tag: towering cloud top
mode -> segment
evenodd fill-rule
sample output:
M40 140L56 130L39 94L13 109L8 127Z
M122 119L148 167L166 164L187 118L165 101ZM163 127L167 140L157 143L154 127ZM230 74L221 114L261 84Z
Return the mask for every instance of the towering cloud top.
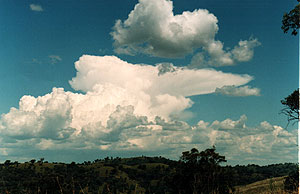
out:
M266 153L261 148L268 148L273 156L273 146L293 147L297 139L290 133L277 126L273 126L266 122L262 122L260 126L253 129L245 126L246 117L242 116L237 122L230 119L223 121L216 121L211 124L201 121L194 127L183 121L180 121L180 117L187 108L191 107L193 103L188 96L192 95L213 93L217 90L228 91L228 85L242 86L253 78L248 75L239 75L220 72L210 69L197 69L179 68L172 65L163 63L156 66L133 64L124 61L114 56L106 56L102 57L83 55L75 64L77 75L69 82L74 89L85 91L82 94L64 91L64 88L55 88L48 94L39 97L23 96L19 103L19 108L11 108L8 114L3 114L0 121L1 143L0 155L11 155L16 153L20 156L32 155L28 150L45 152L54 150L69 154L69 158L75 157L71 154L81 149L93 153L93 150L104 152L121 152L125 154L134 151L142 151L146 153L151 150L156 153L166 151L168 157L177 157L178 153L192 146L200 146L207 147L214 144L227 150L226 156L233 157L237 154L246 153L255 156ZM238 94L247 92L249 88L242 87L237 89L229 89L230 93ZM291 152L279 148L276 153L281 154ZM262 144L257 147L257 140L261 140Z
M72 87L77 90L81 90L86 92L91 91L100 84L112 84L125 89L128 91L141 91L149 93L153 95L164 94L188 96L195 95L213 93L216 87L220 87L226 85L243 85L254 79L248 75L241 75L226 73L212 69L192 69L176 67L171 64L162 63L155 66L142 64L131 64L114 56L105 56L101 57L97 56L84 55L74 64L77 71L76 76L70 82Z
M194 70L183 68L179 68L172 66L172 71L167 71L161 74L161 63L156 66L133 64L128 63L114 56L107 56L101 57L95 56L83 55L75 64L77 75L69 82L74 89L84 91L85 94L66 92L61 88L54 88L51 93L35 98L31 96L25 96L21 98L19 105L19 109L14 108L7 114L3 115L0 123L4 134L25 138L23 136L47 137L51 133L51 138L58 139L63 139L69 137L71 133L78 134L87 129L97 133L105 133L110 130L112 125L117 126L111 122L112 118L122 120L122 119L143 117L142 121L156 121L157 117L171 121L173 116L177 116L194 103L187 97L191 95L213 93L217 87L221 87L225 85L243 85L250 81L252 77L248 75L237 75L205 69L198 70ZM123 113L116 118L116 113Z
M218 30L217 22L218 22L217 18L206 10L196 10L192 12L187 11L182 13L181 15L174 15L172 1L166 0L140 0L133 10L128 14L128 19L123 22L119 19L114 26L114 31L111 33L115 41L116 52L121 53L134 54L137 52L141 52L162 57L181 57L193 52L194 49L209 44L209 42L214 40L214 37Z
M213 93L217 87L221 87L225 85L244 85L253 79L248 75L237 75L218 71L211 69L205 69L195 70L184 68L180 68L176 67L171 64L158 64L157 66L134 64L128 63L114 56L105 56L103 57L84 55L74 64L77 71L76 76L69 82L74 89L87 92L87 95L94 93L101 94L103 101L116 105L131 105L135 107L135 113L153 118L158 115L166 118L170 117L171 113L178 113L191 106L191 101L187 96L195 95Z
M169 0L139 0L139 2L130 13L125 21L117 20L111 34L114 40L115 52L125 54L134 55L139 52L155 56L171 58L183 57L194 52L198 49L202 50L193 59L191 64L193 68L209 66L224 66L233 65L237 62L244 62L250 60L253 55L253 49L260 44L256 39L252 39L238 42L240 44L230 51L223 50L223 44L220 40L215 40L215 36L218 31L217 18L207 10L203 9L197 9L192 12L186 11L181 14L174 15L173 10L173 3ZM206 54L209 60L203 60Z

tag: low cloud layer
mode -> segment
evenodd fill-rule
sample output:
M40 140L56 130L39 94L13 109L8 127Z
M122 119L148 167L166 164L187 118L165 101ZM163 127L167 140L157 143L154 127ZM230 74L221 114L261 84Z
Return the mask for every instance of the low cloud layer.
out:
M148 54L154 56L172 58L183 57L194 52L197 48L203 51L194 56L191 65L195 68L200 68L208 66L224 66L233 65L237 62L242 62L249 61L253 55L253 49L260 44L256 39L251 39L242 41L230 51L225 51L223 47L223 42L214 39L218 31L217 18L207 10L203 9L197 9L192 12L185 10L182 14L174 15L173 10L173 3L169 0L139 0L125 21L117 20L111 33L114 40L115 53L134 55L138 53ZM209 57L209 61L203 60L204 55Z
M215 92L218 94L220 94L230 96L237 96L241 97L246 96L260 96L260 89L256 88L252 88L248 86L245 86L237 87L233 85L229 86L224 86L220 88L216 88Z
M156 66L131 64L113 56L100 57L84 55L74 64L78 74L69 82L74 89L83 91L83 93L75 93L66 91L62 88L55 88L48 94L39 97L23 96L20 100L18 108L12 108L8 113L1 116L0 125L0 157L21 160L28 160L35 157L44 157L50 160L82 160L82 154L86 153L90 156L101 157L114 154L120 156L131 156L135 153L166 156L177 160L181 152L196 147L202 150L213 145L232 162L246 163L251 162L264 163L295 160L294 155L297 151L296 131L289 132L278 126L274 126L265 121L255 127L246 127L246 115L235 121L230 119L208 123L201 121L193 127L186 122L175 119L194 103L187 96L212 93L218 88L228 85L245 85L253 78L248 75L240 75L225 73L218 71L205 69L195 70L174 67L170 64L160 64ZM255 160L260 157L260 161Z
M215 145L220 153L226 156L231 165L236 163L243 164L252 163L263 164L274 162L296 161L298 159L293 156L297 154L297 131L289 132L278 126L274 126L265 121L254 127L250 127L246 126L246 116L243 115L239 120L235 120L227 119L223 121L215 121L212 123L207 123L201 120L196 126L191 126L182 121L169 121L165 120L160 117L156 117L154 121L148 121L147 117L134 115L134 106L117 106L109 116L105 127L100 121L97 121L97 115L93 115L95 120L82 125L79 130L72 126L72 110L66 109L63 111L57 107L53 112L54 104L48 106L50 106L41 111L39 116L32 116L34 110L25 113L24 110L18 112L12 111L3 117L1 129L2 138L1 143L2 150L1 157L16 156L19 158L26 157L39 157L35 155L41 150L45 158L54 151L58 153L63 152L66 160L82 160L80 151L84 150L89 153L94 152L99 154L98 157L103 157L115 153L119 153L119 156L128 157L134 152L150 155L162 155L169 158L178 159L181 152L196 147L200 149L205 149ZM58 106L68 107L68 103L65 101ZM13 121L13 119L19 121L13 124L15 126L7 125ZM28 149L34 151L28 156ZM57 91L53 91L51 95L55 96ZM24 123L21 119L30 120ZM14 116L14 118L7 118L10 116Z

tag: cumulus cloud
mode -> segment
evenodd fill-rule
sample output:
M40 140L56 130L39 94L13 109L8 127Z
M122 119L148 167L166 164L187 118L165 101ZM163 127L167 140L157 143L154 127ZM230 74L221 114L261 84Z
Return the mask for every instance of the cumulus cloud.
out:
M44 11L41 5L35 4L30 4L30 9L33 11L40 12Z
M225 85L235 85L239 86L247 83L253 79L252 77L246 74L245 75L241 75L226 73L212 69L193 69L181 68L170 65L167 65L168 69L159 64L157 66L133 64L128 63L114 56L107 56L101 57L84 55L74 64L77 71L76 76L69 82L74 89L86 92L91 91L97 87L97 85L102 85L108 83L133 92L133 93L146 94L150 95L151 97L160 95L185 96L213 93L217 87L221 87Z
M260 89L256 88L252 88L246 85L246 86L237 87L233 85L227 86L227 85L220 88L216 88L215 92L218 94L220 94L230 96L240 96L238 97L247 96L260 96Z
M248 61L253 57L254 53L253 49L261 44L257 39L253 39L251 38L248 42L247 40L241 41L243 40L239 41L239 43L237 47L236 45L232 51L233 58L237 61L240 62Z
M181 57L193 52L193 50L207 44L209 40L213 40L218 30L217 22L218 22L217 18L206 10L199 9L192 12L186 11L179 15L174 15L173 10L173 5L172 1L166 0L140 0L138 4L136 4L134 10L132 10L125 21L117 20L115 25L111 34L115 41L114 45L117 53L134 54L138 52L146 53L151 55L163 57Z
M3 134L16 139L21 139L33 137L39 137L37 138L45 137L55 139L63 139L68 137L73 130L70 126L71 116L69 113L71 104L67 100L64 95L61 89L54 88L52 93L46 95L42 97L35 98L31 96L23 96L19 103L19 109L11 108L10 113L2 115L1 123L3 130Z
M186 109L192 106L193 103L188 96L195 95L213 93L217 87L221 87L227 84L244 85L253 79L248 75L238 75L212 70L205 69L195 70L174 67L169 65L167 69L173 70L164 70L164 74L161 74L161 64L155 66L147 65L131 64L113 56L105 56L103 57L84 55L74 64L77 72L76 76L69 82L74 89L83 91L86 94L67 92L62 88L53 88L51 93L36 98L31 96L23 96L19 103L19 109L12 108L9 113L2 116L1 124L6 129L3 133L9 136L24 138L28 136L47 137L47 132L52 129L52 138L57 139L66 137L73 131L78 134L83 129L107 128L107 126L112 126L110 120L113 113L117 110L122 110L117 107L133 107L129 109L133 115L144 116L150 121L154 121L157 116L167 120L172 119L172 115L178 115Z
M240 41L238 45L234 47L234 49L228 51L224 51L223 47L223 43L219 41L215 41L209 44L206 50L208 52L199 52L194 55L189 66L191 68L198 68L213 67L230 66L234 65L239 62L245 62L251 60L254 54L254 48L260 45L261 43L256 39L251 38L248 40Z
M262 122L258 126L254 127L247 127L245 121L246 123L247 117L243 114L240 119L236 121L230 120L232 119L227 119L221 122L217 121L213 122L211 126L213 130L211 137L211 139L217 147L224 147L225 151L229 157L231 159L239 157L243 158L245 162L246 161L254 163L262 163L279 157L281 162L292 159L296 154L297 146L297 139L296 130L289 132L281 127L280 126L272 125L266 121Z
M125 21L117 20L111 33L114 40L115 52L122 54L134 55L139 52L155 56L171 58L174 57L182 57L193 53L197 48L203 51L195 55L191 63L194 68L210 66L224 66L233 65L237 62L244 62L250 60L253 55L253 49L260 44L256 39L240 41L238 45L231 51L224 51L223 44L220 40L215 40L215 36L218 31L217 18L207 10L203 9L197 9L192 12L186 11L181 14L174 15L173 10L173 3L169 0L140 0L130 13ZM205 61L203 55L209 56L209 61Z
M72 130L67 130L63 127L59 130L48 127L49 136L41 135L42 127L31 133L29 128L23 127L30 133L27 137L19 138L14 142L0 142L3 150L2 156L15 154L22 158L24 148L37 151L42 150L44 154L54 152L64 152L66 157L70 160L76 160L80 159L80 155L75 155L82 150L108 154L113 153L120 153L124 156L129 156L133 151L145 154L150 153L156 155L161 154L166 157L177 159L182 151L188 150L194 147L201 149L205 149L213 145L220 149L221 154L224 154L231 164L242 164L253 163L264 164L272 162L276 162L297 161L296 152L297 154L297 130L290 132L285 130L281 127L272 125L265 121L255 127L250 127L246 126L246 116L244 115L238 120L227 119L223 121L216 121L209 123L202 121L192 127L184 121L168 121L159 117L152 121L148 121L147 117L135 115L133 106L117 106L115 110L110 115L105 127L99 122L91 122L83 126L80 131ZM7 138L12 136L16 131L3 134L3 132L8 131L7 126L2 123L2 135ZM50 135L54 131L57 135L65 131L64 139ZM65 117L64 124L68 123L68 117ZM15 115L15 119L20 120L19 115Z
M74 64L78 74L70 81L71 86L83 93L77 93L66 91L62 88L53 88L52 92L42 96L34 97L28 95L21 97L18 108L12 108L8 113L1 116L0 125L0 155L6 157L31 158L42 152L42 157L51 157L51 153L61 153L70 160L81 160L81 151L92 154L99 153L103 156L113 153L124 156L139 152L144 154L151 153L155 155L159 154L176 159L182 151L195 147L204 149L214 144L224 149L224 154L234 160L239 160L237 153L245 153L249 154L264 153L263 146L274 152L273 147L279 147L278 153L282 154L281 145L289 148L292 153L295 138L291 133L264 121L259 127L250 128L245 125L246 117L244 116L238 121L227 120L223 121L216 121L211 124L201 121L196 126L191 126L186 122L174 119L193 104L188 96L193 95L213 93L217 87L221 88L225 85L243 85L252 80L252 76L231 74L209 69L199 69L195 70L175 67L170 64L165 66L160 64L156 66L131 64L113 56L107 56L101 57L84 55ZM257 145L255 141L262 142Z

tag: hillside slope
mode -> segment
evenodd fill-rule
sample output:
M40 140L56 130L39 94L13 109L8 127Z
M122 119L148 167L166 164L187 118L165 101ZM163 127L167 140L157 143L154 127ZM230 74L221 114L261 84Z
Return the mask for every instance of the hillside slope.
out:
M286 176L281 176L283 177L279 177L271 178L260 181L255 182L247 185L241 186L237 186L235 187L236 191L235 190L234 194L290 194L292 193L284 191L284 183ZM299 192L295 191L293 194L297 194Z

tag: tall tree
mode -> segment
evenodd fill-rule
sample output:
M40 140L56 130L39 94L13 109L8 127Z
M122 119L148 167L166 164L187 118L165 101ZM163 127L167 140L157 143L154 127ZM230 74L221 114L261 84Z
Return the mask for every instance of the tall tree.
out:
M299 121L299 88L296 90L291 94L283 100L281 100L281 102L284 106L284 108L280 112L288 116L288 123L292 122L290 121L295 121L295 122ZM286 33L291 29L292 31L291 35L296 35L298 34L298 30L300 26L299 22L300 16L300 3L298 3L289 13L285 13L283 16L281 29ZM296 1L300 2L300 0Z
M300 5L298 2L298 6L297 4L294 9L293 9L288 13L283 14L282 25L281 29L286 33L291 29L292 30L291 34L293 35L297 35L298 34L298 30L300 26L299 22L300 14ZM296 1L300 2L300 0L298 0Z
M176 168L176 173L172 181L174 190L173 193L191 194L210 193L229 193L230 189L234 189L232 188L229 177L219 163L226 162L225 157L220 155L215 151L215 147L199 152L195 147L189 151L183 152L179 162L180 166Z
M297 89L291 94L283 100L281 100L282 105L284 105L284 107L281 111L281 113L285 114L288 118L288 123L292 121L296 121L295 122L299 121L299 89Z
M283 100L281 100L281 102L284 106L284 108L280 112L288 116L288 124L292 121L299 122L299 88L296 90L291 94ZM286 33L291 29L292 31L292 35L297 36L300 25L299 18L300 20L300 0L297 0L299 3L289 13L285 13L283 16L281 29ZM298 187L299 189L299 171L297 170L293 173L288 175L285 180L284 183L284 189L290 192L293 191L297 190Z

